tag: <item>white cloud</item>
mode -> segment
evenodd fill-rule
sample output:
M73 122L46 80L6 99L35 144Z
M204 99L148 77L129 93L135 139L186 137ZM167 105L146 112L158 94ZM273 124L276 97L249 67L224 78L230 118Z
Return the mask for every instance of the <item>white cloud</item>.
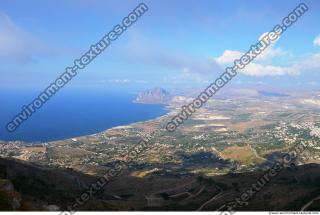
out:
M268 32L264 32L264 34L263 32L259 38L259 40L261 40L270 33ZM274 43L273 44L277 42L280 38L280 36L275 40L270 42Z
M279 39L279 38L275 41L273 41L271 45L264 50L261 54L257 56L255 60L245 67L244 69L240 70L240 73L250 76L275 76L290 75L294 75L299 74L299 70L295 67L297 66L292 67L288 67L278 66L271 65L272 60L288 54L280 48L275 48L274 45ZM225 67L228 63L231 66L236 59L241 59L239 58L246 53L235 50L225 50L221 56L215 58L215 61ZM267 33L263 33L259 38L260 41Z
M274 58L286 55L287 53L281 49L279 48L274 48L274 44L281 38L279 37L278 39L272 42L270 46L265 49L261 54L257 56L256 61L266 61L271 60ZM228 49L224 51L222 55L214 59L220 64L229 64L234 62L234 60L238 59L243 55L246 53L235 50L228 50ZM259 38L260 41L266 34L267 36L267 32L265 33L263 33Z
M297 71L289 67L284 67L269 65L265 64L266 61L271 61L273 58L278 57L284 53L281 49L273 49L272 47L268 47L263 54L259 55L255 60L255 62L260 62L258 63L254 63L252 62L245 67L245 69L239 71L242 73L246 75L253 76L277 76L284 75L288 74L289 75L297 74ZM230 50L226 50L222 55L214 59L220 64L226 66L227 64L232 65L233 65L234 60L239 59L245 53L243 53L239 51Z
M313 44L316 46L320 46L320 35L319 35L314 39Z
M255 60L258 61L266 61L271 60L274 58L286 55L286 52L279 48L273 48L273 46L271 45L260 54ZM234 60L242 58L240 57L245 54L245 53L235 50L225 50L222 55L216 58L215 59L216 62L220 64L229 64L234 62Z
M265 65L254 63L249 63L244 69L240 70L240 73L251 76L273 76L292 75L297 75L300 73L298 68L294 67L296 66L290 67L285 67L269 65Z
M318 54L312 54L302 59L298 60L293 64L289 66L283 66L265 65L261 64L253 63L248 64L243 70L240 70L240 73L251 76L273 76L294 75L299 75L303 73L312 73L319 72L320 68L320 53L316 53Z
M220 64L226 64L231 63L235 60L240 58L243 54L243 53L239 51L229 50L225 50L222 55L216 58L215 57L216 62L218 62Z
M3 61L26 62L34 61L37 57L46 55L50 55L51 50L45 45L41 42L33 37L31 34L24 30L14 23L12 21L9 16L5 14L0 12L0 60Z
M315 53L317 54L312 54L306 57L302 60L296 64L296 67L301 71L306 71L319 72L320 66L320 53Z
M280 48L274 48L272 44L271 46L270 46L263 51L256 59L258 61L265 61L272 60L274 58L286 55L287 53Z
M276 48L274 47L276 43L280 38L280 35L275 41L271 41L271 44L254 60L259 61L268 61L273 59L274 58L286 55L287 53L280 48ZM268 33L269 32L264 32L259 38L259 40L262 40Z

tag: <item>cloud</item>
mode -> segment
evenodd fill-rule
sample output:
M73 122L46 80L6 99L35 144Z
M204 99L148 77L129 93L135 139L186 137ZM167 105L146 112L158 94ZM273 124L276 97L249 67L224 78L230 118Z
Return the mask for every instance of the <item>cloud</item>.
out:
M274 48L272 44L271 46L270 46L263 51L256 59L256 61L265 61L272 60L273 58L282 57L280 56L284 56L288 53L284 51L280 48Z
M303 58L304 59L297 60L292 64L288 66L280 66L266 65L254 63L251 63L248 65L242 70L240 70L241 73L246 75L253 76L273 76L294 75L299 75L303 73L313 73L311 74L319 73L320 67L320 53L314 53L316 54L311 54Z
M274 47L276 43L280 38L279 36L275 41L271 41L271 43L256 59L256 61L265 61L272 60L274 58L284 56L288 53L284 51L280 48L276 48ZM259 40L262 40L267 34L268 36L268 32L264 32L259 38Z
M183 53L177 53L164 49L160 46L156 46L148 39L144 38L140 35L132 40L131 40L125 51L128 60L148 65L156 65L161 66L165 69L172 69L179 72L164 76L163 82L168 83L186 83L191 80L194 83L206 83L217 74L221 73L225 67L233 64L234 60L239 59L245 52L238 50L233 50L227 49L220 56L213 58L207 57L196 57ZM288 63L288 57L294 57L282 49L274 46L278 40L275 41L266 49L252 62L243 69L238 72L244 75L255 77L263 77L268 76L272 77L279 76L296 76L301 74L301 73L310 71L314 72L320 69L320 54L312 54L303 58L298 58L292 63ZM260 40L265 34L265 33L260 36Z
M218 62L220 64L226 64L233 63L233 61L240 58L243 54L243 53L239 51L229 50L225 50L222 55L216 58L215 57L216 62Z
M267 61L277 57L283 56L287 54L286 52L279 48L274 48L274 44L280 39L280 37L276 40L271 42L273 43L263 51L255 60L256 61ZM243 55L246 53L235 50L228 50L228 49L224 51L222 55L214 59L220 64L229 64L234 62L234 60L238 59ZM263 33L259 38L259 40L264 39L262 38L268 34L267 32L265 33Z
M316 46L320 46L320 35L319 35L314 39L313 44Z
M279 48L273 48L272 45L263 51L255 60L256 61L268 61L273 59L274 58L286 55L287 53L281 49ZM229 64L234 62L234 60L242 58L240 57L245 54L245 53L235 50L225 50L222 55L216 58L215 59L216 62L220 64Z
M297 75L300 73L298 68L294 66L292 67L285 67L269 65L265 65L254 63L249 63L244 69L240 70L240 73L251 76L274 76L293 75Z
M49 47L37 39L29 33L17 25L4 13L0 12L0 61L7 62L13 62L18 63L16 62L24 63L28 62L35 61L37 57L42 56L50 55L52 51Z
M275 43L279 40L279 38L275 41L273 41L271 45L264 50L261 54L257 56L255 60L245 67L244 69L240 70L240 73L250 76L274 76L291 75L295 75L299 74L299 69L295 66L287 66L289 67L281 66L276 66L272 65L272 60L287 55L287 53L280 48L274 48ZM234 60L242 58L240 57L246 53L236 50L225 50L221 56L215 58L216 62L223 66L233 65ZM260 41L267 33L263 33L259 38Z
M156 46L148 39L139 35L133 39L126 48L128 59L145 64L155 65L159 65L165 68L173 69L180 72L177 74L173 74L164 78L164 82L183 83L191 80L195 83L206 83L208 79L208 74L213 75L210 78L219 73L227 66L233 64L234 60L239 59L245 52L237 50L232 50L228 49L223 52L222 55L214 58L203 58L191 56L185 53L175 53L164 49L160 46ZM306 57L297 60L292 63L288 63L288 57L292 57L289 53L280 48L275 47L278 38L252 62L239 72L244 75L256 77L272 76L270 77L290 75L291 76L296 76L304 72L312 71L316 71L320 69L320 54L312 54ZM279 62L279 59L284 61L285 65L279 65L274 62ZM262 39L267 33L263 33L258 39Z
M301 61L296 64L296 67L300 69L299 70L303 71L304 70L306 71L319 72L320 66L320 53L317 53L309 55L306 57Z
M252 62L245 67L244 69L240 70L240 72L246 75L251 76L271 76L292 75L297 74L297 71L289 67L274 66L272 65L265 64L266 61L270 61L274 58L284 55L284 52L280 49L275 49L271 47L268 47L263 54L259 55L254 61L260 63L254 63ZM215 59L217 63L221 64L221 66L226 66L227 64L232 65L233 65L234 60L239 59L240 59L243 54L246 54L239 51L231 50L225 50L222 55L216 58Z

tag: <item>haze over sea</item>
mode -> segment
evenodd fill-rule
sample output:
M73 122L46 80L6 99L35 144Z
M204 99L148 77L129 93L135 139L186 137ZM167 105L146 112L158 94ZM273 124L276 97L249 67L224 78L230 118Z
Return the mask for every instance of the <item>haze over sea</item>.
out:
M22 106L30 103L41 91L35 90L17 90L1 89L0 94L0 102L1 106L0 117L0 140L19 140L29 142L43 142L63 139L97 133L115 126L126 125L131 123L153 119L159 116L166 114L166 109L161 105L154 105L138 104L131 102L135 99L135 94L122 91L111 91L104 89L84 90L78 89L60 91L54 96L41 108L19 127L15 132L11 133L5 130L5 126L8 121L20 111Z

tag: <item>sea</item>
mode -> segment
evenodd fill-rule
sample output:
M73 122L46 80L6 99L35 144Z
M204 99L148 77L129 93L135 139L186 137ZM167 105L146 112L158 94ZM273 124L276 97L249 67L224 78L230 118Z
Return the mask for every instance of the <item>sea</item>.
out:
M10 90L2 89L0 92L0 140L7 141L24 141L30 143L40 143L93 134L100 132L113 127L127 125L131 123L149 120L167 114L167 109L162 105L139 104L132 101L136 98L136 93L121 91L112 91L104 89L86 90L81 89L60 91L39 109L14 132L10 133L5 128L6 124L17 114L21 111L21 107L30 103L40 92L33 90Z

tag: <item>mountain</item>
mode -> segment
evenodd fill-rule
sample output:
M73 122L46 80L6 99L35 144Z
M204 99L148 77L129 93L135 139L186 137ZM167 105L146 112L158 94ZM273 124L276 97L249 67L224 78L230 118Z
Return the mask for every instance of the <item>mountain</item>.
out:
M302 209L318 211L320 207L319 195L320 187L320 166L316 164L298 166L285 168L276 176L258 186L257 181L266 176L266 172L258 171L239 173L232 173L207 177L196 174L191 174L183 176L173 173L150 172L144 176L121 175L108 182L101 191L90 197L89 201L74 210L82 211L129 211L133 210L140 211L193 211L198 210L207 211L226 210L222 206L234 202L245 194L250 198L245 202L240 202L235 209L242 211L298 210ZM91 184L98 180L98 177L89 176L69 169L60 169L50 168L23 161L12 159L0 158L0 211L8 211L12 210L23 211L35 211L66 210L68 205L72 205L76 200ZM252 191L254 196L250 196L248 190ZM259 190L252 189L256 184Z
M15 210L22 211L39 210L44 211L65 209L67 205L72 204L75 198L80 195L82 190L96 180L98 179L69 169L56 169L38 165L34 163L8 158L0 158L0 211L8 211Z
M154 87L156 88L139 93L136 99L135 100L136 103L153 104L165 104L169 102L172 98L172 97L169 92L159 87Z

